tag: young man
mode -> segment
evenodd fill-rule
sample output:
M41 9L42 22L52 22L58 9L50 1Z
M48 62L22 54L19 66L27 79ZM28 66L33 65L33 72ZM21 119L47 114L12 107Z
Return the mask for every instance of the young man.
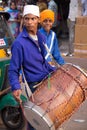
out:
M57 34L53 31L51 29L54 22L54 12L51 10L47 9L43 11L40 13L40 22L42 27L39 29L40 32L46 36L46 43L50 52L58 64L63 65L65 63L63 58L62 57L60 53L60 51L58 47L58 41L56 35ZM52 59L49 54L49 52L47 53L46 51L46 54L45 59L52 64Z
M7 11L10 15L10 17L8 21L8 25L13 36L15 38L18 36L19 32L20 19L21 19L20 15L20 11L17 9L17 5L16 5L15 1L11 1L10 3L10 7Z
M48 74L56 69L55 67L50 66L46 60L45 61L44 54L45 50L44 43L46 43L46 40L43 34L42 34L37 30L39 21L39 7L35 5L26 5L25 7L24 5L23 18L23 23L24 27L23 30L15 40L13 44L12 45L12 55L9 70L9 78L13 93L14 97L18 100L20 101L20 96L22 92L21 91L21 87L19 81L19 73L21 69L21 65L22 66L24 73L26 79L29 85L32 92L36 91L35 90L32 86L36 84L36 82L39 82L47 76ZM33 130L34 128L29 124L28 123L28 128L29 130Z

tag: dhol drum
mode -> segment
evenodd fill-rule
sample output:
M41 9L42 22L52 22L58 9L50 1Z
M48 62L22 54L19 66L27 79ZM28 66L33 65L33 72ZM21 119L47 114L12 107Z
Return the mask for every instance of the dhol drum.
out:
M80 68L74 65L70 64L66 64L62 66L58 68L58 70L51 74L48 78L43 81L41 85L40 84L35 92L34 92L32 97L30 97L30 100L24 104L24 109L25 117L36 130L55 130L66 120L70 118L73 113L74 112L75 112L80 105L86 98L87 80L87 74Z

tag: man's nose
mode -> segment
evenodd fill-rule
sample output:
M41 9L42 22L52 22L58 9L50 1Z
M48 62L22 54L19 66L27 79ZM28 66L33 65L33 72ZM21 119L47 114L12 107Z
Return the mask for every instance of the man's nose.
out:
M27 22L29 23L32 23L32 20L30 19L29 18Z

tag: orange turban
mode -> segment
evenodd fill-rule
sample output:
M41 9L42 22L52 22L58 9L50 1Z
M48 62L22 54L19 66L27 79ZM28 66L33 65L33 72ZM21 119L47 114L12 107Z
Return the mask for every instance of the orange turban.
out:
M49 18L50 19L54 22L54 12L51 10L47 9L43 11L40 13L40 22L42 23L45 19Z

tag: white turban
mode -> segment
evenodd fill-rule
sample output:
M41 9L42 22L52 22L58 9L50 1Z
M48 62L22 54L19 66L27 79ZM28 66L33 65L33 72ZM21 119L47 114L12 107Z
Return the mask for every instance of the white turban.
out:
M27 15L28 14L32 14L36 16L40 17L39 7L35 5L25 5L24 7L23 16Z

